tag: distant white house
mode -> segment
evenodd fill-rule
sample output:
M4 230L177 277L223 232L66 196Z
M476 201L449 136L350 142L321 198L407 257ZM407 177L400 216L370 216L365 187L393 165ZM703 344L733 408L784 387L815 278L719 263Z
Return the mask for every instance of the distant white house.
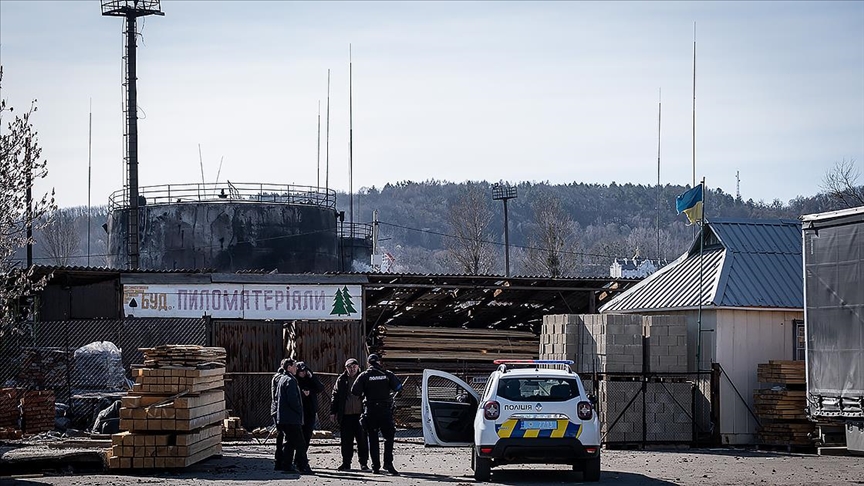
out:
M637 248L636 253L633 258L619 258L614 260L610 267L610 276L614 278L644 278L652 274L667 263L663 261L654 262L653 260L640 258L639 248Z

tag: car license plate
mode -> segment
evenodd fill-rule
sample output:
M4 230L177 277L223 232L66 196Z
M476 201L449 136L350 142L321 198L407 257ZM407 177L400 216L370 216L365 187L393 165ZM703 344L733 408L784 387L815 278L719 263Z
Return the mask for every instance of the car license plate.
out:
M526 420L521 422L521 428L524 429L549 430L557 429L557 421L545 420Z

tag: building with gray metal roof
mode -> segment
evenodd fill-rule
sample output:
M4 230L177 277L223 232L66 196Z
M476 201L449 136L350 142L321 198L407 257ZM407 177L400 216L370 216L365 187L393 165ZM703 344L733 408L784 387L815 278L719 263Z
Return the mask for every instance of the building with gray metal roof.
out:
M797 360L803 349L803 275L801 222L794 220L759 220L719 219L707 223L686 253L670 264L614 298L598 310L602 313L625 313L647 315L684 315L687 321L688 329L689 370L710 370L715 363L722 369L721 386L720 434L724 444L743 444L755 442L757 424L752 415L754 391L764 386L757 381L757 365L772 360Z

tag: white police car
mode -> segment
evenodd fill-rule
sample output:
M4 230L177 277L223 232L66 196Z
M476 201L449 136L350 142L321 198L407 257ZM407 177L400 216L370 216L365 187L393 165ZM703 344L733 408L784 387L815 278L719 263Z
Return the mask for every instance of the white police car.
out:
M570 360L497 360L498 368L488 378L481 396L468 384L451 374L435 370L424 370L422 386L422 421L425 445L430 446L472 446L472 465L475 480L486 481L490 479L492 466L523 463L569 464L582 472L584 481L600 481L600 426L598 417L578 375L570 370Z

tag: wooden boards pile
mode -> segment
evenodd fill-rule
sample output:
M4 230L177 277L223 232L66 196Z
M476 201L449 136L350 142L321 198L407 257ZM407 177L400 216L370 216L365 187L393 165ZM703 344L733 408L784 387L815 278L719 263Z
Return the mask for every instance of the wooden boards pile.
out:
M120 429L126 431L112 436L112 447L109 454L109 467L118 469L141 468L174 468L185 467L212 456L221 454L222 422L226 416L224 386L224 348L207 348L199 346L169 346L141 349L145 357L145 367L132 370L136 382L130 395L121 398Z
M498 359L533 359L539 356L539 337L530 332L488 329L476 329L411 327L379 326L377 340L379 344L373 351L382 355L388 369L406 372L421 372L425 368L431 368L447 371L458 371L474 364L485 365L484 372L495 368L491 361Z
M798 446L809 447L813 445L809 436L814 430L814 425L808 421L806 414L805 365L804 361L771 361L758 365L757 380L770 386L754 391L755 414L759 417L761 425L757 430L757 437L760 444L775 446Z
M805 361L792 361L772 360L767 363L757 364L757 377L760 383L772 383L806 385L805 372Z

